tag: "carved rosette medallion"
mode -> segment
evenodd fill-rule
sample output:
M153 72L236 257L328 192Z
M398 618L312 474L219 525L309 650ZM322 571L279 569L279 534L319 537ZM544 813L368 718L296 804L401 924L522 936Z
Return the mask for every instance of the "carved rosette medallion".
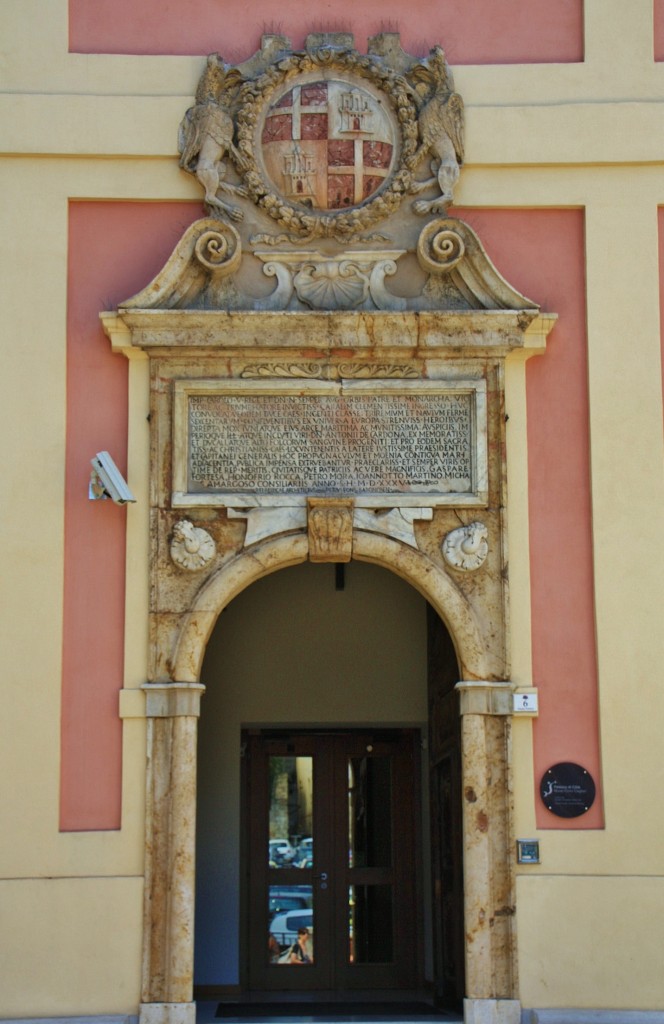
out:
M353 499L309 498L307 502L309 550L309 559L313 562L350 562L352 555Z
M456 529L447 534L442 543L442 554L448 565L457 570L466 572L473 571L481 567L488 555L488 528L482 523L477 521Z
M202 528L194 526L189 520L181 520L174 525L170 551L172 561L179 567L188 571L198 571L209 565L216 554L216 546L214 540L207 531Z

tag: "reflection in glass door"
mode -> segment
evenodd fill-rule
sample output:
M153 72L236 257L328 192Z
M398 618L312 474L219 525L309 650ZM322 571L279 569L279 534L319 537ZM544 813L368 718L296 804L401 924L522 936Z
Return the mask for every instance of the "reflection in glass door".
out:
M313 756L268 755L268 789L269 793L268 816L269 837L268 842L268 951L270 964L282 966L312 966L314 961L313 942L314 918L312 885L308 882L282 883L283 872L295 869L308 872L313 866L314 832L313 819Z
M248 938L247 987L254 990L412 988L417 984L418 938L416 926L417 878L415 844L418 812L414 731L400 730L392 732L299 733L281 737L261 732L247 737L247 857L246 918Z

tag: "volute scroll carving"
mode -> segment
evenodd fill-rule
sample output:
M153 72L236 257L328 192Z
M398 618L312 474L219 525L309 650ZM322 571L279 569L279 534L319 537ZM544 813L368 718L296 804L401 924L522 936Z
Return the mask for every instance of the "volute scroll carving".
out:
M448 221L435 220L431 222L423 229L418 240L417 251L418 260L423 269L432 274L438 274L446 272L454 268L462 259L466 251L464 240L458 230L454 230Z
M240 263L242 250L240 238L237 232L230 224L220 224L218 228L210 229L202 232L196 240L194 248L195 255L200 264L210 272L223 275L230 274L238 268Z

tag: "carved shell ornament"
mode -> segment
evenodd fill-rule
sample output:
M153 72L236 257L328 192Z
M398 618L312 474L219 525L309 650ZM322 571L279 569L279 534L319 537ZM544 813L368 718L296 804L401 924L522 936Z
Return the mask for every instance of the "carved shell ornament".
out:
M455 569L468 572L478 569L484 562L488 553L488 528L482 523L477 521L455 529L447 534L442 543L442 550L443 556L448 565Z
M294 285L300 298L313 308L355 307L365 300L369 291L369 277L362 272L357 264L349 259L339 262L330 261L320 264L308 263L298 272L294 279Z
M455 88L443 50L437 46L422 60L402 51L396 34L385 33L370 40L368 55L355 51L352 36L331 33L309 36L302 51L294 51L285 37L265 36L261 50L245 63L233 67L216 54L210 55L197 89L195 105L187 111L181 123L178 142L181 168L195 175L205 190L205 203L211 216L239 222L245 214L236 200L248 198L275 222L282 233L255 235L250 241L269 245L325 237L346 243L396 211L407 196L434 189L434 199L413 202L415 214L440 213L450 205L463 157L463 103ZM237 185L226 178L231 167L240 181ZM385 241L385 237L373 234L362 240ZM429 160L431 176L421 177Z
M207 531L202 528L194 526L189 520L181 520L174 525L170 551L172 561L181 568L190 571L197 571L209 565L216 553L216 546L214 540Z

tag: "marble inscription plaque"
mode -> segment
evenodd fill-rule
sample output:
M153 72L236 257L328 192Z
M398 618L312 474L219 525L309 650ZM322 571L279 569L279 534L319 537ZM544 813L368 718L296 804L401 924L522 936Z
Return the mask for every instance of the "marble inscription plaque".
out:
M237 386L226 393L199 393L192 387L180 416L186 435L186 473L181 473L183 492L199 496L202 503L236 504L296 504L309 497L353 495L369 504L430 504L453 494L477 501L477 389L423 389L402 383L389 390L353 390L356 384L327 391L287 388L241 392Z

